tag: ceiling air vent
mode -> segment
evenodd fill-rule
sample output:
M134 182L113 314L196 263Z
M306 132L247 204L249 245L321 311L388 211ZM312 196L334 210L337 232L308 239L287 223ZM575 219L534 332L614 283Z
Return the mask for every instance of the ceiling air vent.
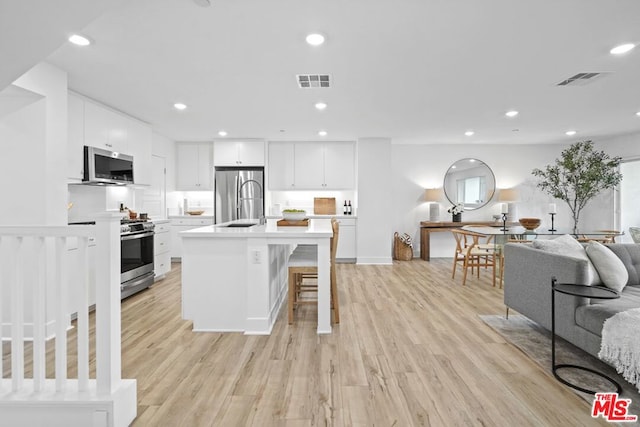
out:
M301 74L296 76L297 83L299 87L304 89L309 88L330 88L330 75L326 74Z
M584 73L579 73L564 80L557 84L557 86L569 86L567 85L576 86L582 86L590 83L609 73L597 72L582 72Z

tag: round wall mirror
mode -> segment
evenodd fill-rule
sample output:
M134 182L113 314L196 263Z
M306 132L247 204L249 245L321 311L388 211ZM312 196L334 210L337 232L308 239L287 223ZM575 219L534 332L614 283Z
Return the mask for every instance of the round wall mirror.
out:
M491 169L483 162L477 159L470 158L466 158L457 161L449 167L445 175L443 189L448 200L453 204L463 203L465 211L477 209L487 204L492 198L495 192L495 177Z

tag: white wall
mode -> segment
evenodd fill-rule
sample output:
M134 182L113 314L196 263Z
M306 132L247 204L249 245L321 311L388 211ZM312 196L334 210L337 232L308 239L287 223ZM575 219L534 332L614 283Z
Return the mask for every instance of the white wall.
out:
M0 224L14 224L65 225L67 221L66 155L67 137L67 73L42 62L13 83L17 86L42 96L42 100L38 101L11 114L0 121L0 140L4 152L0 164L0 179L4 203L8 203L11 207L0 211Z
M554 162L566 145L456 145L392 145L392 177L393 231L408 232L419 243L419 222L429 219L428 204L423 199L424 188L442 188L444 175L451 164L462 158L474 157L485 162L494 172L498 188L517 188L520 194L520 200L517 204L518 217L538 217L542 219L541 227L549 227L550 217L547 212L549 202L557 202L556 226L568 229L572 227L571 213L565 203L553 199L536 187L536 181L530 172L535 168L542 168ZM609 229L614 227L613 200L613 191L607 191L591 201L581 213L580 227L584 229ZM596 148L604 150L610 155L633 156L640 155L639 134L594 142ZM431 257L451 257L454 250L454 242L450 233L432 233L431 244ZM463 213L463 221L491 221L493 214L498 214L500 210L496 195L488 205L475 211ZM449 215L446 210L451 204L445 200L441 201L440 220L448 219ZM414 246L414 255L419 256L419 244Z
M389 202L395 199L393 192L397 189L392 186L392 149L391 140L387 138L363 138L358 140L357 169L357 186L358 190L357 211L358 220L357 225L357 264L387 264L391 263L393 233L392 226L393 215L399 207ZM405 207L411 209L411 204L409 200Z

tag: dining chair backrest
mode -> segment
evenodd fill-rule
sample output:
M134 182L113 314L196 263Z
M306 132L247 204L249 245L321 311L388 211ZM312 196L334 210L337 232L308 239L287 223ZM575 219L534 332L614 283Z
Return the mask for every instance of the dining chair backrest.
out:
M456 253L464 254L470 247L478 245L478 240L482 235L464 230L460 229L452 229L451 231L456 241Z

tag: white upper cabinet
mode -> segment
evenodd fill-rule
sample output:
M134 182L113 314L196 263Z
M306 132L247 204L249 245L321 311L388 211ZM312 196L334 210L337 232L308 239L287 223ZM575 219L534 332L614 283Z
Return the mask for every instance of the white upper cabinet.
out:
M127 125L127 134L129 154L133 156L134 168L134 183L142 185L152 185L152 132L151 127L144 123L133 119L129 119Z
M326 142L324 145L324 187L327 188L343 190L353 189L355 186L355 144L348 142Z
M85 145L95 147L126 154L130 154L128 144L128 119L121 115L106 108L85 100L84 116L85 120L84 135Z
M177 150L177 191L188 191L211 190L213 187L212 183L213 179L212 154L212 143L208 142L198 142L194 143L188 142L181 142L176 144Z
M265 162L265 146L263 141L216 141L214 144L214 155L213 153L214 166L264 166Z
M67 152L68 165L67 172L67 177L76 180L82 180L84 171L83 149L84 143L84 101L79 97L69 93L68 102L68 129Z
M294 165L294 142L270 142L268 152L268 166L269 188L279 190L295 190Z
M316 142L302 142L295 145L295 185L296 189L324 189L324 184L324 144Z
M268 171L269 175L269 189L274 190L350 190L355 188L355 146L353 142L270 142L268 151L269 157Z
M83 170L84 164L83 149L85 145L134 156L134 184L151 185L152 139L152 131L151 126L131 117L116 112L73 93L68 94L68 141L67 145L68 171L67 176L71 179L80 181L83 177Z

